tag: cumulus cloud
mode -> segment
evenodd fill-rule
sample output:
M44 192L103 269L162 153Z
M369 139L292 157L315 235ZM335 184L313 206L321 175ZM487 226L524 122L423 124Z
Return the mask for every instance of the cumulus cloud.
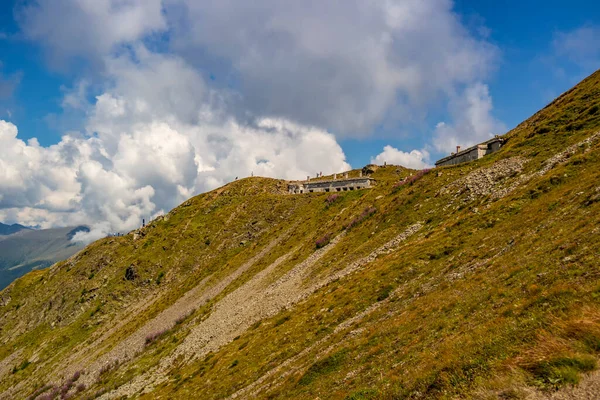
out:
M407 168L417 169L421 169L429 167L429 153L425 150L414 150L407 152L402 151L389 145L386 145L381 153L376 156L371 158L371 163L381 165L385 163L403 166Z
M431 103L453 92L457 86L484 79L497 55L497 49L485 40L469 33L453 10L451 0L392 0L378 1L314 0L295 2L268 0L245 2L237 0L209 1L183 0L37 0L19 10L19 22L26 37L43 43L53 58L82 57L104 65L100 60L127 44L154 40L208 76L214 76L218 85L232 89L239 94L234 112L239 116L252 115L282 118L335 131L337 135L369 135L373 127L385 120L405 120L423 117Z
M453 3L447 0L327 1L282 2L277 0L262 0L249 3L229 0L217 2L182 0L167 0L166 6L177 6L185 11L168 15L176 27L173 48L193 64L205 69L217 68L220 76L234 76L239 82L243 109L262 115L276 115L304 123L333 129L340 135L368 135L373 127L384 119L408 118L425 112L431 101L452 91L457 84L467 83L486 75L492 59L496 58L496 49L485 41L474 38L467 32L451 9Z
M334 136L323 129L305 126L279 118L259 118L252 124L241 124L234 118L225 114L213 103L200 75L181 60L171 56L154 54L147 60L142 49L135 60L145 59L143 68L132 60L116 59L107 62L114 74L111 87L97 97L95 103L84 105L79 100L67 102L88 112L87 135L66 134L57 145L42 148L34 138L26 143L17 137L17 126L5 121L0 122L0 218L44 227L57 225L89 223L92 231L79 233L75 240L94 240L110 232L130 230L138 226L143 218L149 219L169 210L194 194L212 189L238 177L253 175L299 179L317 172L339 172L350 168ZM173 81L174 75L185 79Z
M350 169L336 138L369 135L378 124L419 122L426 116L428 108L450 100L451 120L436 129L434 149L441 149L474 133L473 141L486 136L498 126L491 114L491 99L483 82L498 52L494 46L466 30L448 0L319 1L285 2L274 0L244 1L141 0L33 0L17 8L17 19L25 38L42 44L54 66L65 66L72 60L89 62L86 68L66 91L62 104L66 113L75 112L82 116L81 133L68 133L54 146L42 147L34 139L26 143L17 138L17 127L3 120L0 130L0 218L41 226L93 223L91 231L76 238L91 240L111 231L126 231L139 225L140 220L165 212L193 194L214 188L240 176L257 175L297 179L320 172L331 173ZM427 150L402 151L387 145L372 161L396 163L419 169L430 163Z
M161 0L37 0L29 2L22 2L15 10L15 15L24 36L28 39L43 43L48 51L49 60L56 66L63 65L72 58L83 57L89 58L93 62L99 62L103 56L115 50L116 47L142 39L148 35L164 31L167 27Z
M600 36L600 26L594 25L585 25L568 32L557 32L553 41L553 46L557 56L566 58L583 68L588 69L596 69L600 63L600 42L598 39Z
M450 103L450 113L453 118L453 122L449 123L445 122L439 122L436 127L432 141L432 145L434 149L440 152L449 152L454 150L457 145L468 146L484 141L490 138L495 134L503 134L506 130L505 124L494 118L492 112L493 106L492 99L487 85L480 83L476 83L468 87L461 95L454 98Z

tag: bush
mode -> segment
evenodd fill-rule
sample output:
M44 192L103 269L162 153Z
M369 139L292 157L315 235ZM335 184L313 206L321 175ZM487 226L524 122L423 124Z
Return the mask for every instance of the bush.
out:
M281 325L287 321L291 318L290 315L287 315L282 317L275 322L274 326L277 326Z
M156 284L159 285L160 285L161 282L165 275L164 271L161 271L158 275L156 280Z
M381 393L378 391L374 389L362 389L355 392L354 392L346 397L345 400L361 400L378 399L382 397Z
M145 345L148 346L155 342L162 337L170 330L166 329L163 329L163 330L149 334L146 338Z
M408 185L412 185L419 180L424 176L432 170L430 169L424 169L419 171L413 175L411 175L396 183L393 187L393 192L399 191L398 190L402 187Z
M540 362L529 368L530 371L534 376L537 383L544 387L558 388L567 384L576 385L579 381L581 372L588 372L596 369L596 360L589 355L584 357L560 357L547 361Z
M38 399L42 399L42 397L40 397L40 395L50 390L52 390L52 394L55 390L57 394L58 392L56 386L48 384L46 384L39 388L34 391L27 399L28 400Z
M329 196L325 199L325 201L327 205L328 206L332 205L334 202L340 198L340 195L336 194L333 194Z
M308 385L320 376L320 375L324 375L338 370L340 366L344 364L348 351L347 349L343 349L323 359L318 361L311 365L305 373L300 379L298 383L301 385Z
M99 377L109 372L114 369L116 369L119 365L119 361L120 360L116 359L104 365L100 368L99 373Z
M196 310L197 309L192 309L187 313L183 315L182 315L175 320L175 324L178 325L182 324L184 321L192 315L193 315Z
M14 366L12 370L12 374L15 374L20 371L23 370L29 366L30 364L29 360L25 360L18 366Z
M82 373L81 371L76 371L71 378L70 378L61 386L60 390L61 398L65 399L71 397L68 393L74 385L76 381L78 381ZM85 386L84 384L84 388L85 390Z
M393 289L393 287L388 285L388 286L383 287L380 291L377 298L377 301L382 301L389 297Z
M165 330L158 331L150 334L146 336L145 341L145 346L148 346L159 339L163 336L168 332L168 329L163 329Z
M321 248L325 246L330 243L332 234L331 233L327 233L327 234L320 238L315 241L315 245L317 249Z
M376 213L377 209L374 207L367 207L361 214L349 222L344 228L347 230L349 230L356 226L368 218Z

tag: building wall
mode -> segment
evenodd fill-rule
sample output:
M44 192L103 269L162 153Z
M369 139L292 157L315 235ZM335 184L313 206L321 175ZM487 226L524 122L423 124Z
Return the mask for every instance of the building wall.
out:
M462 163L476 160L483 157L488 154L498 151L502 146L502 141L493 141L495 142L481 144L474 146L466 151L460 153L460 154L449 157L447 159L443 159L437 162L435 166L441 166L454 165Z
M308 182L300 184L292 184L288 185L288 192L292 194L324 192L338 192L352 190L356 190L371 187L371 179L367 178L362 179L338 180Z
M478 147L476 147L467 152L451 158L443 162L444 163L436 164L439 166L454 165L475 160L479 158L480 151Z
M497 151L501 148L502 144L501 142L491 142L487 150L486 154L489 154Z

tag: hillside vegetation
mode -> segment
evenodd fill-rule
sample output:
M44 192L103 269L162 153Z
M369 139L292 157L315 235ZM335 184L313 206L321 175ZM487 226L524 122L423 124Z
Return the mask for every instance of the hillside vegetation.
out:
M138 231L97 241L73 257L46 270L33 271L0 292L0 398L202 398L337 399L470 398L489 399L588 398L599 386L596 372L600 343L600 75L599 71L505 135L506 145L498 152L475 162L420 172L394 166L374 168L375 188L339 193L286 194L286 181L262 178L246 178L195 197Z

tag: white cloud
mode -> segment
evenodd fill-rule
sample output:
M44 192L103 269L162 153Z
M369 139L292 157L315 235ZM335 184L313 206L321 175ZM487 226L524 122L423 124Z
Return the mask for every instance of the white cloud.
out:
M25 37L42 44L53 64L60 66L71 60L87 60L92 68L86 69L66 92L62 104L66 111L82 115L84 134L68 133L55 146L43 147L33 140L26 143L16 137L16 126L3 121L0 129L0 217L40 226L93 223L92 231L78 238L94 239L110 231L125 231L138 226L140 221L165 212L193 194L214 188L237 177L256 175L297 179L320 172L333 174L350 168L335 137L369 135L375 126L401 120L408 124L422 119L430 108L450 99L451 122L436 130L435 149L441 149L457 140L479 140L495 128L487 86L477 83L486 78L498 49L468 32L452 9L451 0L316 1L286 2L275 0L243 1L141 0L34 0L17 9L18 21ZM426 150L403 152L388 145L375 159L422 169L430 160Z
M349 169L344 153L333 135L322 129L305 126L279 118L261 118L250 124L242 124L224 113L210 101L211 92L204 89L202 78L182 60L169 56L152 55L148 60L143 58L144 49L135 60L145 59L143 66L121 58L106 61L114 75L112 86L99 96L94 104L83 105L80 100L64 104L86 109L89 115L87 136L65 135L57 145L41 147L35 139L26 143L17 138L17 126L0 120L0 219L16 220L32 225L46 226L87 223L92 225L91 231L77 236L76 240L92 240L114 231L127 231L140 225L142 218L150 219L169 210L194 194L215 188L234 179L251 175L298 179L322 171L326 173L339 172ZM174 76L184 79L173 80Z
M402 151L389 145L386 145L381 153L376 156L371 158L371 163L379 165L383 165L384 163L404 166L405 168L420 169L429 167L429 153L425 150L414 150L407 152Z
M503 134L506 130L505 125L493 117L492 112L493 107L492 98L489 92L487 85L480 83L476 83L464 89L466 90L450 102L450 112L453 119L452 123L439 122L436 127L432 141L432 145L437 151L442 152L449 153L455 149L457 145L465 147L484 141L490 138L495 134Z
M585 25L568 32L557 32L554 37L553 44L555 52L558 57L565 58L585 69L589 69L593 70L597 69L600 64L600 32L600 26L592 25Z
M177 55L203 74L216 76L216 86L237 92L231 111L239 117L252 116L283 118L303 124L335 131L339 135L366 136L381 122L420 120L432 104L452 94L458 86L484 79L497 56L498 50L483 38L472 35L453 11L451 0L390 0L374 1L316 0L289 2L266 0L247 2L236 0L211 1L203 0L38 0L20 10L19 22L26 37L43 43L53 59L82 57L105 67L106 55L127 52L141 42L158 42L158 47ZM173 75L171 80L184 80Z
M368 135L373 127L385 119L412 118L426 111L431 102L452 92L455 86L485 77L497 52L495 47L470 35L452 11L452 2L447 0L328 1L282 2L278 0L262 0L249 3L229 0L217 2L185 0L167 0L166 8L178 6L186 12L168 14L176 28L172 47L193 64L207 70L217 69L219 77L239 77L242 108L259 115L276 115L304 123L333 129L340 135Z
M31 2L24 2L16 8L15 15L26 38L43 43L47 48L50 61L59 66L74 57L86 57L96 62L119 46L139 40L151 34L165 31L167 27L161 0L36 0Z

